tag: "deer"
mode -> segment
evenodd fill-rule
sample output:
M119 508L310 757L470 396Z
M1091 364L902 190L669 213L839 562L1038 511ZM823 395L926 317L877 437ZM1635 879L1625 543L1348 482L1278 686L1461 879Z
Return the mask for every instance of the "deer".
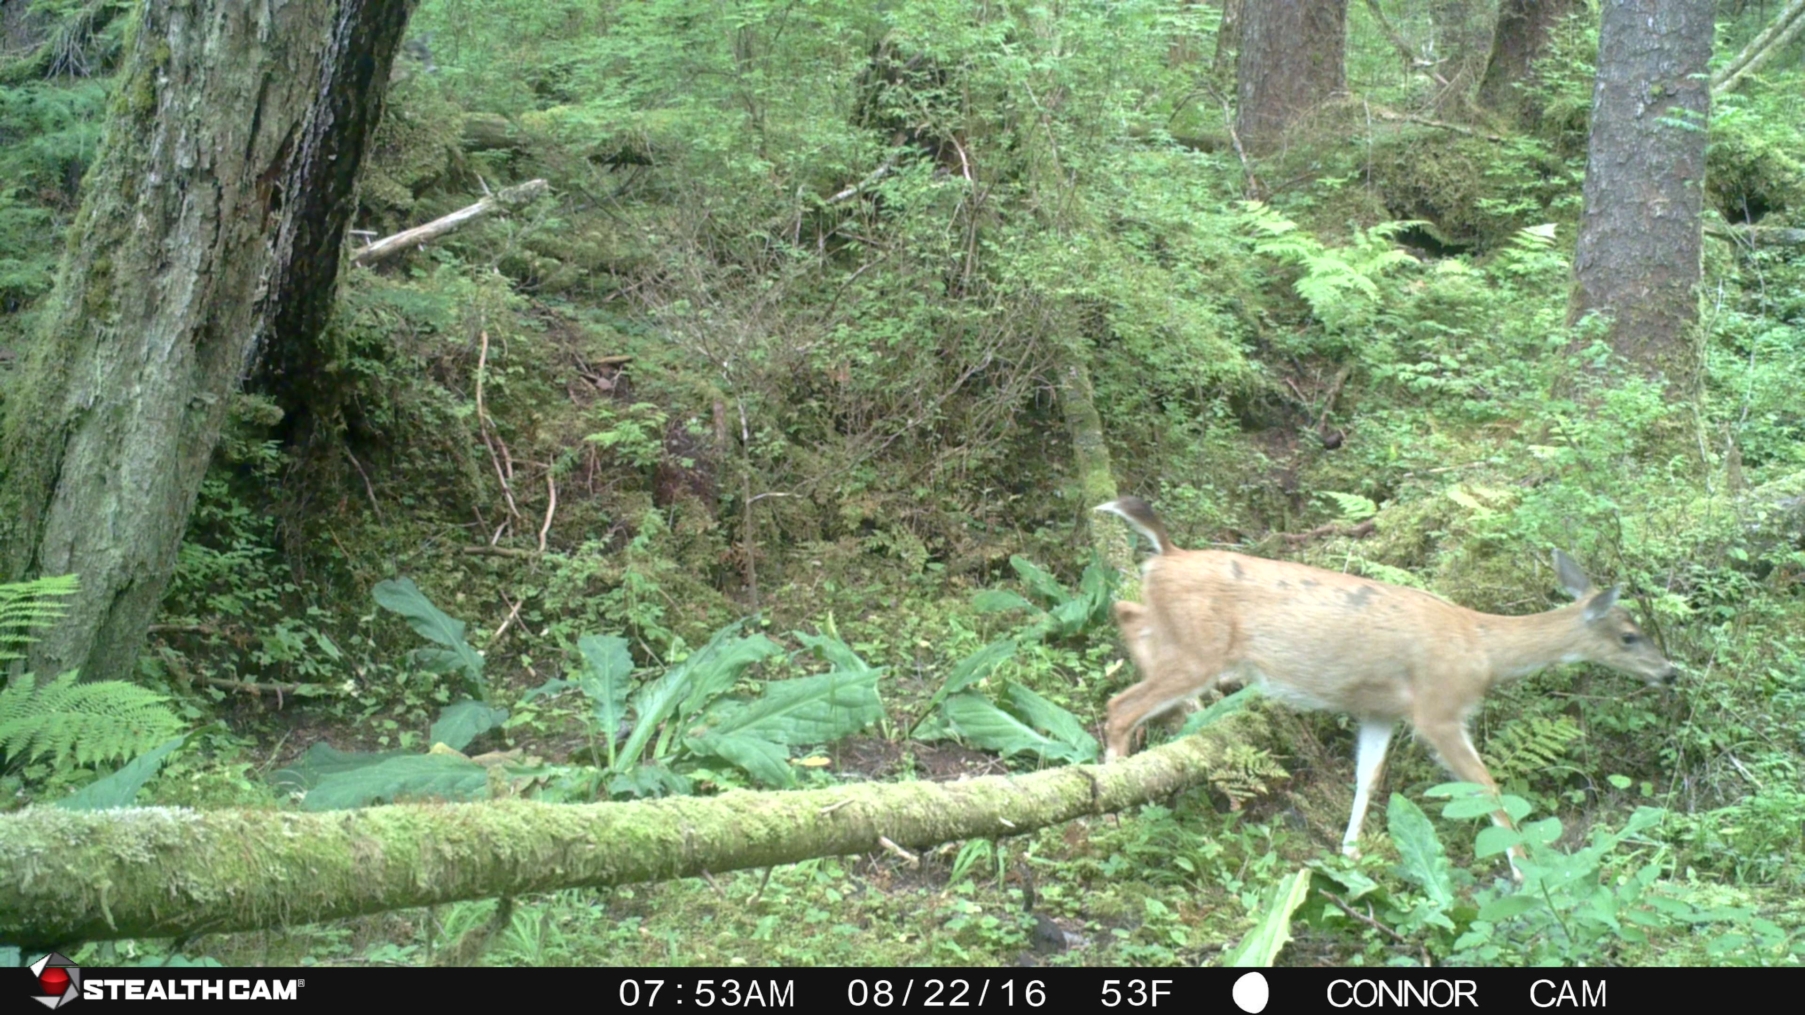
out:
M1121 497L1094 509L1118 516L1154 546L1142 570L1142 602L1116 601L1114 619L1141 680L1109 700L1105 725L1106 763L1127 756L1134 733L1146 720L1198 697L1222 681L1257 681L1268 695L1297 710L1339 712L1357 721L1355 796L1341 851L1358 860L1357 841L1398 722L1407 722L1457 778L1496 791L1496 785L1469 736L1467 721L1490 689L1556 664L1590 661L1642 679L1651 686L1671 689L1679 672L1618 603L1622 586L1599 590L1569 555L1553 550L1556 578L1575 603L1524 617L1487 614L1456 605L1427 592L1300 564L1217 550L1184 550L1174 545L1154 510L1139 497ZM1522 882L1520 845L1509 853L1512 877ZM1493 822L1515 827L1501 809Z

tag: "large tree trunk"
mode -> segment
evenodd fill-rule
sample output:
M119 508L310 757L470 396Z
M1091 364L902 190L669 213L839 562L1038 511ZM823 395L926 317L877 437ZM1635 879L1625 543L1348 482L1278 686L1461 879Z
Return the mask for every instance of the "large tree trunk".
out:
M311 350L332 303L353 182L381 106L381 90L413 0L296 0L274 5L234 0L150 0L142 5L107 128L61 268L56 295L0 422L0 581L38 574L77 573L83 584L66 617L32 646L27 665L43 675L78 668L91 677L129 678L163 591L225 413L259 337Z
M1313 0L1309 2L1247 3L1240 10L1240 33L1237 63L1237 133L1244 149L1254 156L1269 153L1280 146L1285 130L1304 114L1345 88L1346 0Z
M1648 375L1669 379L1683 398L1695 395L1701 380L1700 346L1696 336L1697 286L1701 277L1701 207L1710 94L1706 73L1712 45L1713 7L1711 0L1605 0L1577 252L1573 317L1597 310L1611 315L1609 344Z
M1554 26L1572 10L1573 0L1501 0L1488 61L1479 85L1478 102L1485 108L1510 114L1521 122L1527 109L1522 102L1519 86L1531 80L1532 66L1546 48Z
M1015 836L1085 815L1109 813L1168 796L1206 779L1244 728L1234 719L1110 766L1070 766L1019 777L987 777L952 783L871 784L798 792L730 792L717 797L580 805L509 801L450 806L388 806L326 813L138 808L94 812L41 808L0 817L0 917L0 940L32 950L71 942L281 927L458 900L669 879L875 851L883 841L914 849L966 838Z

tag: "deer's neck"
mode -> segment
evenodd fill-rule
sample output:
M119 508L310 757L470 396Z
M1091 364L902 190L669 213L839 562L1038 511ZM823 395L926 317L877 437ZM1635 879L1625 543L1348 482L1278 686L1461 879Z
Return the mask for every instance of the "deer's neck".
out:
M1555 664L1578 661L1582 658L1581 645L1585 629L1582 602L1555 610L1523 616L1506 616L1482 614L1477 625L1480 643L1490 665L1492 684L1508 682Z

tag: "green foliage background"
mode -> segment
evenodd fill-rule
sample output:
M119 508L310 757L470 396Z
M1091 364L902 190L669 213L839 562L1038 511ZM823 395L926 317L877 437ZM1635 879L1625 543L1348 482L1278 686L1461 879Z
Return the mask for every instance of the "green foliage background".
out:
M885 737L951 735L1024 763L1085 754L1081 740L1031 731L999 709L1093 720L1127 675L1105 625L1032 620L976 589L1019 589L1030 618L1055 616L1087 563L1086 513L1059 398L1062 364L1086 365L1119 489L1153 499L1181 545L1222 544L1423 586L1474 608L1519 613L1554 605L1547 549L1558 545L1625 589L1689 676L1672 699L1630 690L1616 675L1559 669L1496 696L1475 734L1506 786L1577 830L1626 828L1641 805L1665 807L1665 821L1613 838L1586 875L1615 892L1655 864L1663 894L1797 924L1805 715L1805 514L1805 271L1795 247L1738 244L1732 225L1797 226L1805 193L1796 52L1713 111L1702 311L1708 397L1682 405L1610 361L1594 330L1566 323L1596 34L1589 11L1563 24L1525 100L1537 113L1524 129L1457 106L1350 4L1349 100L1322 111L1261 171L1265 202L1249 203L1213 58L1218 7L1174 0L1038 5L953 2L425 0L415 17L356 226L383 235L468 204L489 187L544 177L553 197L350 279L333 335L345 410L306 443L283 430L280 391L247 390L202 494L142 679L177 693L189 721L225 718L144 791L161 802L275 805L261 773L324 735L427 765L428 725L472 684L421 662L406 622L369 607L378 582L405 577L455 622L462 669L512 709L491 744L619 769L600 706L526 692L584 672L584 636L622 637L638 669L678 668L724 624L754 613L757 639L838 622L834 639L884 671ZM1298 865L1344 814L1347 735L1335 720L1273 714L1273 737L1215 789L1236 810L1224 820L1203 796L1065 841L1053 834L961 850L949 879L851 891L852 869L830 860L757 880L559 898L505 928L491 961L992 962L1026 946L1032 907L1090 927L1086 962L1198 962L1257 922L1269 896L1294 905ZM0 65L0 346L24 349L103 119L124 4L33 3L32 12L80 58L47 78ZM1540 958L1621 962L1780 961L1770 935L1712 953L1687 933L1557 944L1559 918L1482 921L1455 901L1471 873L1392 874L1368 864L1400 929L1446 956L1530 939ZM1381 963L1417 953L1366 925L1312 907L1288 954ZM393 923L303 943L321 954L419 961L434 935ZM1414 798L1440 775L1415 746L1393 759L1390 787ZM974 729L928 723L950 677L989 693L961 704ZM1429 3L1383 2L1393 26L1419 43L1436 32ZM307 702L307 720L232 690L237 682L278 685ZM1393 810L1416 855L1445 863L1427 818ZM1755 4L1721 21L1721 60L1760 28ZM730 764L682 772L689 789L740 784ZM1278 538L1371 518L1371 537ZM476 905L438 916L451 935L487 917ZM704 915L716 890L734 895L744 921ZM809 947L781 933L799 920L836 933ZM911 752L881 774L946 774ZM807 679L780 653L758 675ZM505 145L467 140L501 122ZM43 791L15 772L0 787Z

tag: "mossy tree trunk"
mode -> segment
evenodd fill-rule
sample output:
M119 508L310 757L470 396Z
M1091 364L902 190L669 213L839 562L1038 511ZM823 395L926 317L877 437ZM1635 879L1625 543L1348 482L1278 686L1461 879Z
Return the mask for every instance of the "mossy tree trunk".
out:
M1018 777L987 777L951 783L872 784L798 792L730 792L717 797L580 805L509 801L449 806L388 806L327 813L139 808L94 812L41 808L0 816L0 941L33 950L80 941L220 932L292 925L468 899L670 879L878 850L882 839L909 849L974 837L1001 838L1166 797L1206 779L1247 727L1244 715L1111 766L1070 766Z
M44 674L79 668L90 677L129 678L173 566L176 552L230 401L258 344L311 349L332 303L354 178L380 109L382 88L414 0L297 0L273 5L232 0L150 0L140 6L99 154L88 178L44 327L32 345L0 422L0 580L75 572L83 583L66 617L31 648L28 666Z
M1246 3L1240 12L1239 47L1237 57L1237 107L1236 132L1244 149L1252 155L1266 155L1279 147L1288 128L1304 114L1345 88L1346 0L1313 0L1307 3Z
M1580 226L1575 263L1574 319L1596 310L1611 316L1608 339L1613 348L1649 376L1666 378L1681 398L1696 398L1703 379L1697 318L1702 246L1701 220L1710 93L1707 70L1712 44L1714 5L1708 0L1605 0L1603 10Z
M1523 100L1520 86L1532 80L1533 66L1546 49L1555 25L1571 11L1574 0L1501 0L1495 25L1490 53L1478 90L1478 100L1481 107L1509 115L1520 123L1532 120L1531 109Z
M1054 366L1057 375L1058 395L1073 455L1074 489L1082 516L1079 524L1087 530L1090 545L1102 560L1126 572L1133 559L1127 527L1102 521L1091 509L1118 496L1112 462L1097 409L1084 338L1078 316L1068 299L1063 299L1052 316L1055 333L1050 338L1058 352Z

